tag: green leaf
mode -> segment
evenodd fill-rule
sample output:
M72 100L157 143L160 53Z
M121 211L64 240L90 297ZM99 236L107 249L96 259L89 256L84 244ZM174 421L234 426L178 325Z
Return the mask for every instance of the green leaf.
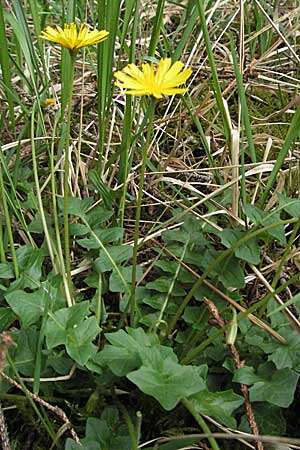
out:
M21 273L25 279L25 284L23 280L22 288L27 287L32 289L36 289L39 284L42 274L42 266L44 255L44 249L42 248L37 249L32 247L33 246L22 246L16 250L17 259L19 267Z
M44 229L44 227L41 214L38 210L33 219L28 226L28 230L32 233L43 233ZM51 225L52 225L53 221L52 217L48 214L45 214L45 218L48 229L50 229Z
M256 225L261 225L266 226L275 223L280 222L280 211L274 212L267 212L262 210L256 206L251 204L247 204L243 206L245 213L250 220ZM279 226L266 231L269 235L273 237L283 244L287 243L286 242L285 234L285 230L283 225L279 225Z
M281 311L289 306L293 304L297 304L300 300L300 293L298 293L295 295L283 304L277 307L273 308L272 308L271 312L268 313L268 317L272 316L272 315Z
M288 368L287 368L276 371L269 379L267 379L264 381L255 383L249 390L250 396L250 401L254 402L257 401L266 401L275 405L286 408L293 402L295 390L298 382L299 375Z
M284 194L277 193L277 195L279 199L279 205L280 207L294 218L300 218L300 199L298 198L289 198L283 195Z
M5 299L14 312L18 317L24 327L28 327L33 324L36 323L43 314L46 300L44 293L39 290L32 293L28 293L20 290L16 290L5 295Z
M87 315L89 315L89 307L90 303L87 301L85 301L68 308L63 308L59 310L54 313L48 312L49 318L46 325L46 339L47 347L50 349L62 344L66 344L67 334L67 329L72 329L82 322Z
M87 363L87 361L95 355L98 349L95 345L90 342L82 343L81 345L77 345L74 339L74 336L72 336L71 341L68 340L69 336L67 336L66 346L66 350L70 357L80 365L83 366Z
M107 209L104 205L100 205L94 208L86 214L86 219L90 227L93 228L97 227L97 226L106 222L113 216L114 212L112 209Z
M60 375L67 375L70 371L74 363L74 361L66 355L65 351L61 351L56 353L52 352L51 352L50 356L47 357L47 367L52 367L55 371L57 373Z
M71 215L77 216L81 218L85 218L85 214L89 208L90 208L94 201L92 197L88 197L83 199L81 199L77 197L70 196L68 199L68 213Z
M108 187L108 185L103 181L101 176L99 175L99 171L94 169L89 171L89 179L103 199L104 203L107 208L111 208L114 202L114 191Z
M133 248L128 245L122 245L118 246L107 247L106 249L108 253L114 262L115 264L119 264L123 262L128 260L132 256ZM93 265L94 269L98 272L104 272L113 270L115 268L112 262L104 251L100 249L100 256L95 260Z
M0 279L11 279L15 278L15 276L13 266L11 263L0 263Z
M110 276L109 281L109 288L111 292L126 292L126 286L125 286L123 281L120 277L118 273L117 273L113 270ZM126 282L130 283L132 278L132 266L128 266L124 267L120 266L119 270L123 278ZM143 273L143 271L142 267L138 265L136 268L136 281L139 282L142 277Z
M73 439L67 438L65 448L65 450L102 450L101 446L100 448L99 446L99 442L92 442L92 441L82 445L75 442Z
M279 241L282 245L286 245L285 229L283 225L280 225L275 227L268 230L267 231L268 234L272 237ZM279 212L275 214L273 213L266 217L263 223L264 226L266 226L280 222L280 214Z
M218 276L219 281L227 288L243 288L245 285L245 280L243 268L242 268L238 259L232 255L224 261L223 261L222 265L219 271L218 267L214 270L218 271Z
M83 366L97 351L97 347L90 342L99 334L100 330L97 321L95 317L90 317L81 322L77 325L67 331L66 348L68 354L72 358L79 364Z
M247 366L243 366L236 371L233 378L233 381L236 382L243 384L250 385L263 380L263 378L255 373L255 371L253 367Z
M154 334L146 334L142 328L132 329L127 327L127 334L124 330L120 330L114 333L105 334L105 336L112 345L106 345L102 351L99 354L98 362L99 361L101 365L107 365L114 374L118 376L123 376L141 365L141 358L140 353L143 353L145 348L159 345L159 338Z
M51 349L66 342L66 324L69 316L68 307L63 309L59 310L54 313L48 313L49 319L47 320L45 333L46 339L46 344L48 349Z
M249 263L258 264L260 260L260 249L258 241L256 238L252 238L243 244L234 249L234 253L236 257L244 260ZM229 248L231 247L244 237L246 236L247 232L242 230L225 229L219 233L221 240L222 244Z
M252 405L254 414L255 420L258 426L260 433L266 435L270 435L281 436L285 434L286 430L286 424L281 408L271 404L265 403L260 403L256 405ZM239 429L244 432L251 433L249 425L247 415L242 416L242 417Z
M261 209L254 205L250 204L244 204L243 207L245 213L248 219L249 219L256 225L261 224L266 213Z
M290 329L288 333L282 332L282 336L286 338L286 345L277 346L276 350L270 355L269 354L268 360L274 362L277 369L292 368L298 371L300 370L300 336L293 332Z
M1 332L6 329L9 324L16 318L16 316L12 309L8 307L1 307L0 310L0 332Z
M71 223L69 226L69 231L70 235L81 236L85 235L89 233L89 229L86 225L79 223Z
M102 244L106 244L108 243L117 241L121 239L123 235L123 229L118 227L112 227L114 228L103 229L95 231L94 229L94 232L100 240ZM78 243L83 247L90 249L99 249L101 248L101 244L99 244L99 242L95 237L91 236L92 237L77 240Z
M152 396L167 410L172 410L182 398L186 397L205 389L205 384L203 380L199 375L198 367L188 366L183 366L179 364L171 357L164 357L159 348L152 348L144 351L144 354L147 354L148 364L135 371L128 374L127 377L130 381L137 385L140 390L145 393ZM149 365L150 360L153 365Z
M232 415L233 411L244 403L244 398L236 394L231 390L224 391L220 392L210 392L206 390L198 393L194 395L189 399L193 404L196 410L199 414L203 414L211 416L225 425L229 427L236 428L236 422Z
M168 293L170 289L170 287L172 283L172 279L169 277L162 277L158 278L154 281L147 283L147 289L149 289L157 291L163 293ZM185 290L177 285L176 286L176 282L171 292L173 296L185 296L186 294Z
M131 440L128 434L127 428L120 426L118 413L116 409L112 407L107 407L103 412L100 419L92 417L88 418L86 426L85 438L83 440L83 444L85 445L91 442L97 442L98 445L97 449L106 450L131 450L132 446Z
M39 334L36 330L29 328L22 328L18 333L17 344L17 348L16 352L14 356L14 363L17 370L24 375L29 376L33 376L35 365L36 353L37 347L37 343Z
M90 372L94 372L100 375L104 374L103 373L104 366L101 359L101 354L100 352L96 352L85 364L85 366Z

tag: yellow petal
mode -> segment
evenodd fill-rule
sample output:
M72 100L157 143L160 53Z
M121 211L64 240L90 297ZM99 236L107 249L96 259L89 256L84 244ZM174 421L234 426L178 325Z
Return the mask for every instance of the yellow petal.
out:
M164 79L171 66L171 58L165 58L160 60L155 78L156 83L160 84Z
M90 30L89 26L81 24L78 31L77 25L74 22L69 25L65 24L63 29L57 25L55 29L47 27L45 31L42 31L40 37L42 38L56 43L75 52L80 48L84 46L96 44L106 39L109 33L105 30L100 31L98 30Z
M151 95L155 98L159 99L166 95L180 94L186 92L187 88L178 88L178 86L186 82L192 73L192 69L181 70L185 66L181 61L176 62L172 65L170 58L165 58L160 60L155 73L153 64L145 63L142 64L141 70L134 64L130 64L125 67L122 72L118 71L113 75L119 80L115 84L126 90L126 94L137 95Z

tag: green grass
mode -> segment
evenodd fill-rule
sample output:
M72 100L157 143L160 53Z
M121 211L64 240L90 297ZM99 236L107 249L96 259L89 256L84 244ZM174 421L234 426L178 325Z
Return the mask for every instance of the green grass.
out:
M42 2L16 0L0 5L0 333L7 332L14 342L8 347L6 334L2 334L0 369L3 375L0 387L0 427L7 427L11 448L18 449L145 449L178 450L182 448L246 449L239 431L262 435L258 444L247 434L243 437L259 450L273 445L300 445L298 412L300 354L299 293L299 237L300 215L299 180L299 82L297 30L300 10L294 2L245 2L240 2L201 0L117 0ZM115 84L114 72L129 64L156 63L165 56L194 69L185 94L154 100L150 97L126 96ZM110 31L109 38L97 46L84 47L74 58L67 50L39 38L44 27L75 21Z

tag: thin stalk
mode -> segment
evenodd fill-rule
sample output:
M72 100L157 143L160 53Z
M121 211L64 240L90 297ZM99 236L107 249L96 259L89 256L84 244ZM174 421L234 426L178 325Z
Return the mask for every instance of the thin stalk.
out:
M245 92L243 84L243 78L239 67L237 58L234 47L233 41L231 39L231 52L237 84L238 92L240 100L242 113L242 118L246 133L249 151L252 162L255 163L256 161L256 153L252 135L250 119Z
M210 429L202 417L196 410L193 405L190 401L185 398L181 400L182 403L191 414L194 418L204 433L210 435L211 433ZM213 450L220 450L220 449L216 441L213 437L209 437L208 440Z
M48 248L51 261L55 271L57 272L55 257L53 246L48 229L48 225L46 221L45 215L39 183L38 169L37 164L37 158L35 149L34 128L35 123L34 119L35 115L35 109L36 103L33 108L31 119L31 142L32 158L34 178L38 203L39 210L41 217L43 227Z
M15 123L14 106L12 93L11 74L9 63L9 54L6 35L6 31L3 10L2 2L0 2L0 45L1 49L0 56L0 62L4 84L4 86L7 99L9 112L11 123L11 128L14 132L15 128Z
M155 100L153 97L149 106L149 118L146 137L146 141L142 145L142 163L140 173L139 189L138 194L137 202L135 219L134 236L133 255L132 262L132 280L130 306L130 321L132 327L134 324L134 319L136 304L136 280L137 258L138 245L139 233L139 229L141 213L141 207L143 191L145 171L147 159L148 149L152 133L152 129L155 106Z
M163 320L163 316L168 305L169 300L172 293L181 268L181 263L182 263L186 253L187 248L190 242L188 238L186 242L184 245L183 251L178 264L172 280L171 281L168 291L158 317L156 324L156 328L159 328L158 327Z
M83 222L89 230L90 233L93 237L98 243L101 249L109 260L119 278L123 285L124 285L126 294L128 295L130 294L130 290L126 281L120 270L120 269L110 254L107 249L99 238L91 228L84 216L81 217L81 218Z
M109 38L98 46L97 76L98 80L98 119L99 129L98 152L98 166L100 175L102 176L104 172L103 158L105 137L105 130L111 105L112 95L112 77L113 67L115 63L115 47L117 39L116 38L120 22L119 19L121 9L120 6L121 0L116 0L112 1L108 0L98 0L98 20L100 29L106 29L109 33Z
M283 164L289 150L290 150L294 140L299 136L300 107L298 106L292 120L282 147L277 157L277 159L272 171L268 177L267 183L263 193L258 203L261 208L264 204L277 177L277 175Z
M96 294L97 297L96 302L95 314L98 325L101 327L101 325L103 314L103 304L102 293L103 289L102 284L102 275L100 272L98 275L98 288Z
M127 178L131 167L129 163L130 158L129 153L131 137L130 135L131 131L132 123L132 96L126 95L126 100L122 138L120 157L120 162L119 166L120 170L119 177L119 181L123 181L123 188L121 200L120 205L119 216L120 226L123 227L124 216L126 196L127 192ZM135 55L137 35L137 28L139 17L140 0L136 0L134 17L132 33L131 38L131 43L129 55L129 63L135 63Z
M154 56L157 45L159 38L162 23L165 0L158 0L156 11L156 13L154 19L153 29L150 42L148 54L150 56Z
M53 128L51 145L50 160L51 181L52 201L54 223L56 238L57 252L60 265L60 272L63 278L64 285L66 298L68 306L71 307L73 304L72 297L69 288L66 275L65 266L63 255L62 244L61 246L60 227L57 211L57 207L56 194L57 196L56 187L56 182L54 166L54 153L55 141L56 129L59 118L59 115L57 115Z
M119 226L123 227L126 197L127 193L127 180L129 169L129 160L130 138L130 133L132 122L132 101L131 96L126 96L126 100L124 117L122 138L120 158L120 172L119 176L121 181L123 181L122 197L121 198L119 212Z
M6 258L4 246L3 237L3 226L4 224L2 218L2 213L0 216L0 259L1 263L2 263L6 262Z
M20 277L19 276L19 270L14 244L14 242L12 230L10 216L6 198L5 190L2 172L2 167L0 163L0 190L3 209L8 237L13 262L14 270L16 278ZM4 248L1 248L1 259L3 259L3 256ZM1 246L2 247L3 246L3 242L2 241ZM1 228L1 234L2 232L2 226ZM4 261L5 259L5 253L4 255Z
M64 236L65 263L67 282L70 294L72 291L71 266L70 254L69 231L68 199L70 190L69 189L68 176L69 178L69 168L70 164L69 157L70 131L72 104L74 74L75 62L76 56L71 54L71 60L70 77L67 96L67 121L66 136L65 149L64 172Z
M290 252L292 245L300 227L300 221L298 221L295 225L295 226L292 233L291 234L287 244L286 244L284 252L279 262L279 264L272 282L271 285L274 290L276 286L279 279L280 278L282 269L287 259L290 254Z
M204 40L210 66L213 80L213 87L215 94L216 101L223 120L224 130L225 135L228 142L230 139L230 126L228 122L227 114L225 109L222 96L222 92L219 81L216 65L214 59L211 42L210 39L206 23L205 15L203 7L203 0L197 0L198 11Z
M45 299L45 305L42 320L38 341L36 349L35 367L34 372L33 392L36 396L39 394L40 384L40 379L42 360L42 352L45 335L49 304L49 297L48 293L44 290L43 295Z
M125 406L122 404L118 402L118 405L122 412L124 417L124 419L128 429L129 436L131 440L132 446L132 450L138 450L138 441L136 433L136 430L132 420Z
M188 94L187 95L188 101L183 95L182 98L183 102L189 113L200 135L200 138L205 152L209 162L210 167L213 168L213 172L215 179L217 183L222 185L224 182L218 171L214 169L215 165L215 163L212 157L210 148L206 137L200 121L197 115L193 112L195 108L194 107L192 103L192 100Z
M135 429L136 431L136 436L137 448L138 448L140 440L141 433L142 417L142 413L139 411L137 411L136 414L136 419L137 417Z

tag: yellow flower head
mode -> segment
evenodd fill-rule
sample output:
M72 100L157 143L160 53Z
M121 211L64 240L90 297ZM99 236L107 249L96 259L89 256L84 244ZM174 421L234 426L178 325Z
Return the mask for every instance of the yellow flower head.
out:
M177 86L181 85L186 82L192 73L190 68L183 70L184 65L182 62L178 61L172 65L171 58L165 58L160 60L160 61L155 72L153 64L146 63L142 64L142 71L134 64L130 64L125 67L122 72L118 71L114 75L118 80L115 84L120 87L126 89L126 94L137 95L135 96L151 95L157 98L161 98L165 95L169 95L180 94L186 92L187 88L178 88Z
M43 99L42 105L45 106L53 107L56 106L56 100L53 98L48 98L44 100Z
M56 28L47 27L46 30L41 32L41 38L59 44L63 47L69 49L72 53L76 53L80 48L85 46L97 44L105 40L108 36L109 32L102 30L93 30L91 31L89 26L82 24L80 25L79 32L77 26L74 22L69 25L67 24L64 25L64 29L57 25Z

